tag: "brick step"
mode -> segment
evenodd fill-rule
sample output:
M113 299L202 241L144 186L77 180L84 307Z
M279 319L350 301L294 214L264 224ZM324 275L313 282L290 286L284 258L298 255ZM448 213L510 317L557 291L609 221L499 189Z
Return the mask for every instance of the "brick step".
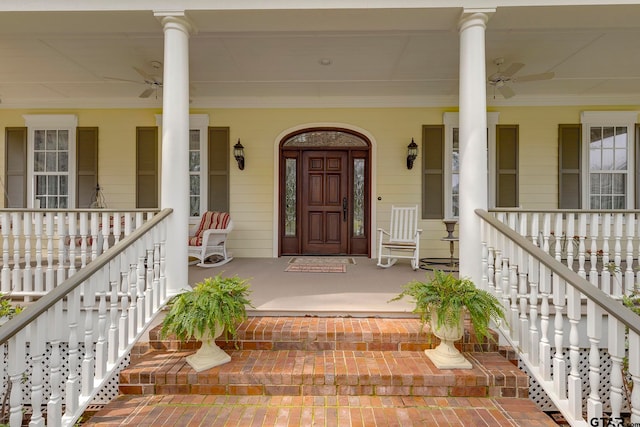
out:
M231 362L199 373L195 372L186 362L185 357L193 351L153 351L141 357L139 361L120 373L120 392L124 394L199 394L228 395L309 395L326 396L331 395L483 397L528 397L528 377L496 352L464 353L474 367L469 370L438 370L422 351L355 351L333 350L308 351L290 350L236 350L227 352L231 355Z
M252 317L239 325L237 348L243 350L310 350L399 351L417 351L435 347L440 341L430 333L428 326L423 328L418 318L338 318L316 317ZM159 350L191 350L199 348L200 343L194 340L182 342L170 338L160 339L160 325L149 331L149 348ZM461 351L470 352L488 351L492 352L499 351L496 342L479 341L467 322L464 336L456 345ZM217 340L218 345L225 350L235 349L234 344L223 340Z

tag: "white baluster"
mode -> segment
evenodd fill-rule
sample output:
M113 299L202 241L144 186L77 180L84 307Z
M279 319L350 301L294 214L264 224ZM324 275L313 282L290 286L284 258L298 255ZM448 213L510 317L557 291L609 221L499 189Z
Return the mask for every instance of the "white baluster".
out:
M508 324L502 325L503 330L507 332L511 335L510 328L513 327L512 319L510 317L510 310L509 312L511 298L510 291L510 279L509 260L507 257L503 257L502 260L502 270L501 268L502 275L500 283L502 288L502 304L505 309L505 313L507 320ZM506 255L509 256L508 252Z
M42 259L42 252L43 248L42 244L43 232L43 216L42 212L34 212L35 236L36 240L35 249L36 265L34 275L34 290L37 292L43 292L44 290L43 276Z
M33 292L33 273L31 265L31 254L32 250L31 248L32 226L32 212L24 212L24 228L23 232L25 240L24 261L25 264L23 278L23 290L26 292ZM32 301L31 297L27 296L23 300L26 302Z
M520 342L521 339L519 325L519 318L518 281L518 271L517 258L512 255L509 270L509 289L510 309L510 313L508 316L509 326L511 330L511 334L514 341Z
M103 245L101 249L102 253L103 253L109 249L109 242L113 227L112 223L115 219L108 213L103 213L102 216L101 230L102 235Z
M125 216L125 230L124 228L125 237L130 235L132 231L132 222L131 213L126 213Z
M154 312L159 309L161 303L160 278L160 253L159 232L159 227L156 226L154 229L154 234L156 237L154 245L154 257L153 278L154 300Z
M121 265L121 290L122 294L121 301L121 306L119 322L119 351L123 352L129 344L129 317L128 319L129 312L129 271L125 270L127 264L123 262ZM122 256L121 260L126 257Z
M57 271L56 286L58 286L64 281L66 277L66 273L64 265L65 252L66 227L66 223L67 219L65 215L60 211L57 216L58 228L57 232L58 236L58 266Z
M581 301L580 292L570 285L567 290L567 316L570 325L569 338L569 356L570 368L568 380L568 389L569 411L575 420L582 420L582 381L579 370L580 351L578 326L581 318Z
M152 318L153 314L154 288L153 286L154 274L154 251L150 245L151 249L147 249L146 264L146 274L145 281L146 279L145 296L145 323Z
M45 212L45 227L47 242L47 267L45 275L45 289L48 293L54 289L54 267L53 269L54 257L53 243L54 237L54 214L51 212Z
M632 357L629 357L629 372L633 386L631 397L631 415L630 419L631 425L635 426L640 425L640 335L632 331L629 334L629 353Z
M614 236L615 240L614 255L615 271L614 273L615 277L616 287L623 287L622 279L621 258L621 241L623 229L623 214L620 213L615 215L615 234ZM625 291L621 288L622 292Z
M65 394L65 418L72 418L79 407L80 381L78 363L80 358L79 353L79 329L80 301L80 288L76 287L67 297L67 317L69 334L68 335L68 353L69 373L66 381Z
M100 214L97 212L92 212L91 215L91 240L90 238L91 244L91 261L95 260L98 255L98 239L100 223Z
M529 266L529 348L529 357L533 366L538 366L540 362L539 357L539 344L540 336L537 325L538 309L538 288L540 268L540 263L532 256L528 256Z
M540 267L540 282L541 304L541 319L540 323L541 331L541 337L539 345L540 351L539 351L541 362L541 373L544 381L551 381L551 346L548 334L549 325L550 321L549 317L550 313L550 307L549 300L551 289L551 276L549 270L546 266L541 264Z
M602 291L608 294L610 293L611 283L611 267L609 263L610 259L609 251L610 253L609 243L611 232L611 222L612 216L608 213L602 213L602 234L603 238L602 255L602 266L600 284L596 281L589 281L597 287L599 286Z
M555 259L560 262L562 262L563 246L566 245L567 237L563 230L563 218L561 213L555 214L554 236L555 234L555 249L554 247L555 255Z
M134 341L138 329L137 318L138 320L137 311L138 292L137 285L137 264L130 264L129 277L130 305L129 308L129 341Z
M119 213L115 212L114 214L113 212L113 229L114 241L116 244L120 241L120 237L123 232L122 228L122 224L123 218Z
M585 253L586 249L585 244L587 225L587 215L583 213L579 213L579 228L578 232L579 236L578 255L578 273L582 278L586 278L585 263Z
M587 299L587 334L589 338L590 345L589 356L589 379L590 391L587 403L587 420L600 419L603 415L603 411L602 402L599 393L601 372L600 371L600 352L599 348L602 332L602 310L597 304L590 299Z
M625 356L625 325L612 316L608 316L608 348L611 359L610 394L611 415L612 419L618 419L621 415L623 400L623 377L622 373L623 367L623 360Z
M48 310L48 322L52 327L49 328L49 333L51 337L51 353L49 361L49 383L51 392L47 406L47 426L54 427L61 426L62 410L62 406L61 385L62 379L61 375L62 361L60 346L62 326L63 325L62 316L62 302L60 301Z
M23 404L22 379L25 374L26 366L25 354L27 354L26 347L26 331L22 330L9 339L8 366L8 379L11 386L11 390L9 400L9 422L10 426L15 427L22 426L23 412Z
M40 316L30 325L29 336L32 365L31 382L31 400L32 414L29 427L44 427L44 419L42 415L43 396L44 360L45 347L47 338L46 334L47 326L46 317Z
M554 322L554 339L555 349L553 363L553 379L555 391L560 399L567 399L566 364L563 355L563 311L565 304L565 282L557 275L553 275L553 303L555 311Z
M3 250L3 262L2 269L0 273L0 291L5 294L11 292L11 282L10 273L11 271L9 267L10 263L9 240L11 225L9 213L3 211L0 215L0 230L2 234Z
M75 274L76 270L76 250L77 228L78 226L77 221L77 217L75 212L69 212L69 225L68 229L69 237L69 276Z
M109 351L108 356L108 363L114 365L118 359L119 341L119 298L118 294L120 273L119 268L119 257L110 262L110 277L109 281L110 291L110 322L108 334L108 347Z
M633 244L635 225L634 221L636 216L632 213L625 214L626 228L626 234L625 238L626 242L626 261L625 280L624 278L625 286L625 293L631 292L633 290L635 283L634 283L633 260Z
M598 214L593 213L591 218L590 227L590 237L591 241L590 258L590 262L589 281L592 283L598 283L597 260L597 245L599 225L599 218Z
M93 389L93 385L95 377L95 363L93 343L93 309L95 305L96 293L95 295L96 285L96 280L94 275L85 282L84 294L82 300L82 305L85 313L84 338L85 353L81 365L81 396L89 396Z
M12 291L17 292L22 291L21 280L21 274L20 261L21 257L20 244L20 234L22 230L21 218L21 214L13 211L12 216L12 224L13 246L13 259L12 282L11 287Z
M549 213L545 213L543 216L543 235L542 237L543 249L546 253L550 253L550 249L551 223L551 218Z
M569 269L574 270L574 264L573 266L575 245L577 242L574 229L575 225L574 221L575 217L574 213L567 213L566 226L566 243L567 261L567 265Z
M536 212L532 214L531 224L531 228L532 242L535 246L541 247L542 243L539 239L539 213Z
M142 254L138 258L138 262L136 267L137 277L137 281L136 285L137 291L137 298L136 302L137 310L137 328L142 328L145 323L145 296L146 292L145 285L146 287L145 272L145 264L144 249L140 243L136 245L138 248L138 252ZM140 330L136 329L136 334Z
M87 243L89 230L88 213L86 212L79 212L80 220L80 238L81 246L80 250L81 262L81 268L85 267L87 263Z
M166 272L165 273L166 265L166 236L167 232L166 225L166 220L161 225L161 233L160 256L160 283L161 301L165 301L167 297Z
M96 293L99 301L98 308L98 336L96 344L95 366L96 370L95 374L98 381L104 379L107 374L107 327L106 284L107 286L104 267L96 274Z

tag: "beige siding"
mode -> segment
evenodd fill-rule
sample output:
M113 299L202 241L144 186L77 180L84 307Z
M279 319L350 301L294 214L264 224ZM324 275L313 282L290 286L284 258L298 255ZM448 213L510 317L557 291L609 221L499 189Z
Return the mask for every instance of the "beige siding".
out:
M192 114L209 114L211 126L229 126L231 147L240 139L245 148L246 166L244 171L239 171L230 149L230 212L236 226L229 243L234 255L240 257L271 257L273 252L275 172L274 159L277 153L277 137L287 130L307 124L329 123L355 127L365 131L375 142L375 193L371 195L377 221L374 228L388 226L390 205L413 205L421 203L421 176L419 166L406 170L406 148L413 137L420 146L422 124L441 124L443 111L456 111L450 108L364 108L358 109L196 109ZM78 110L69 111L1 110L0 127L24 126L23 114L77 114L79 126L99 127L99 180L109 208L133 208L135 204L135 132L136 126L156 126L155 115L162 111L156 109L96 110ZM499 123L519 125L520 175L520 206L533 209L555 208L557 204L557 128L559 123L579 123L581 110L607 110L600 106L571 106L567 107L517 107L494 109L500 113ZM421 257L446 257L449 253L448 243L439 240L447 234L441 220L423 220L419 224L424 231L421 246ZM4 176L4 131L0 133L0 176ZM623 110L640 109L639 105L609 108ZM420 165L423 154L420 149L415 165Z

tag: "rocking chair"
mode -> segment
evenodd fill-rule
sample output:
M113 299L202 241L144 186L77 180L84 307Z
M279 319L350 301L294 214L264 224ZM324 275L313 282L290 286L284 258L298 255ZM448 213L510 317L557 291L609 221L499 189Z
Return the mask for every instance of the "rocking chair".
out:
M227 238L233 227L233 223L228 213L224 212L207 211L203 215L199 225L195 233L189 237L188 246L188 254L190 258L197 258L189 263L191 265L195 264L201 267L216 267L227 263L234 258L227 252L226 245ZM214 262L205 262L210 258Z
M384 268L388 268L394 265L398 259L410 259L411 267L416 271L419 267L419 243L422 230L418 228L418 205L410 207L400 207L392 206L391 213L391 219L389 231L378 227L379 237L378 259L377 266ZM383 258L387 261L383 263Z

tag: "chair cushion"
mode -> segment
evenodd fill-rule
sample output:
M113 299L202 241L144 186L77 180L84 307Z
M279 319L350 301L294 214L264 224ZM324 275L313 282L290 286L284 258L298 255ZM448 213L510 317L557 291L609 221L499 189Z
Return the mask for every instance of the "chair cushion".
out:
M229 213L225 212L208 211L203 214L203 216L194 236L190 237L188 242L189 246L198 246L202 245L202 236L205 231L211 229L224 229L228 226L230 219Z

